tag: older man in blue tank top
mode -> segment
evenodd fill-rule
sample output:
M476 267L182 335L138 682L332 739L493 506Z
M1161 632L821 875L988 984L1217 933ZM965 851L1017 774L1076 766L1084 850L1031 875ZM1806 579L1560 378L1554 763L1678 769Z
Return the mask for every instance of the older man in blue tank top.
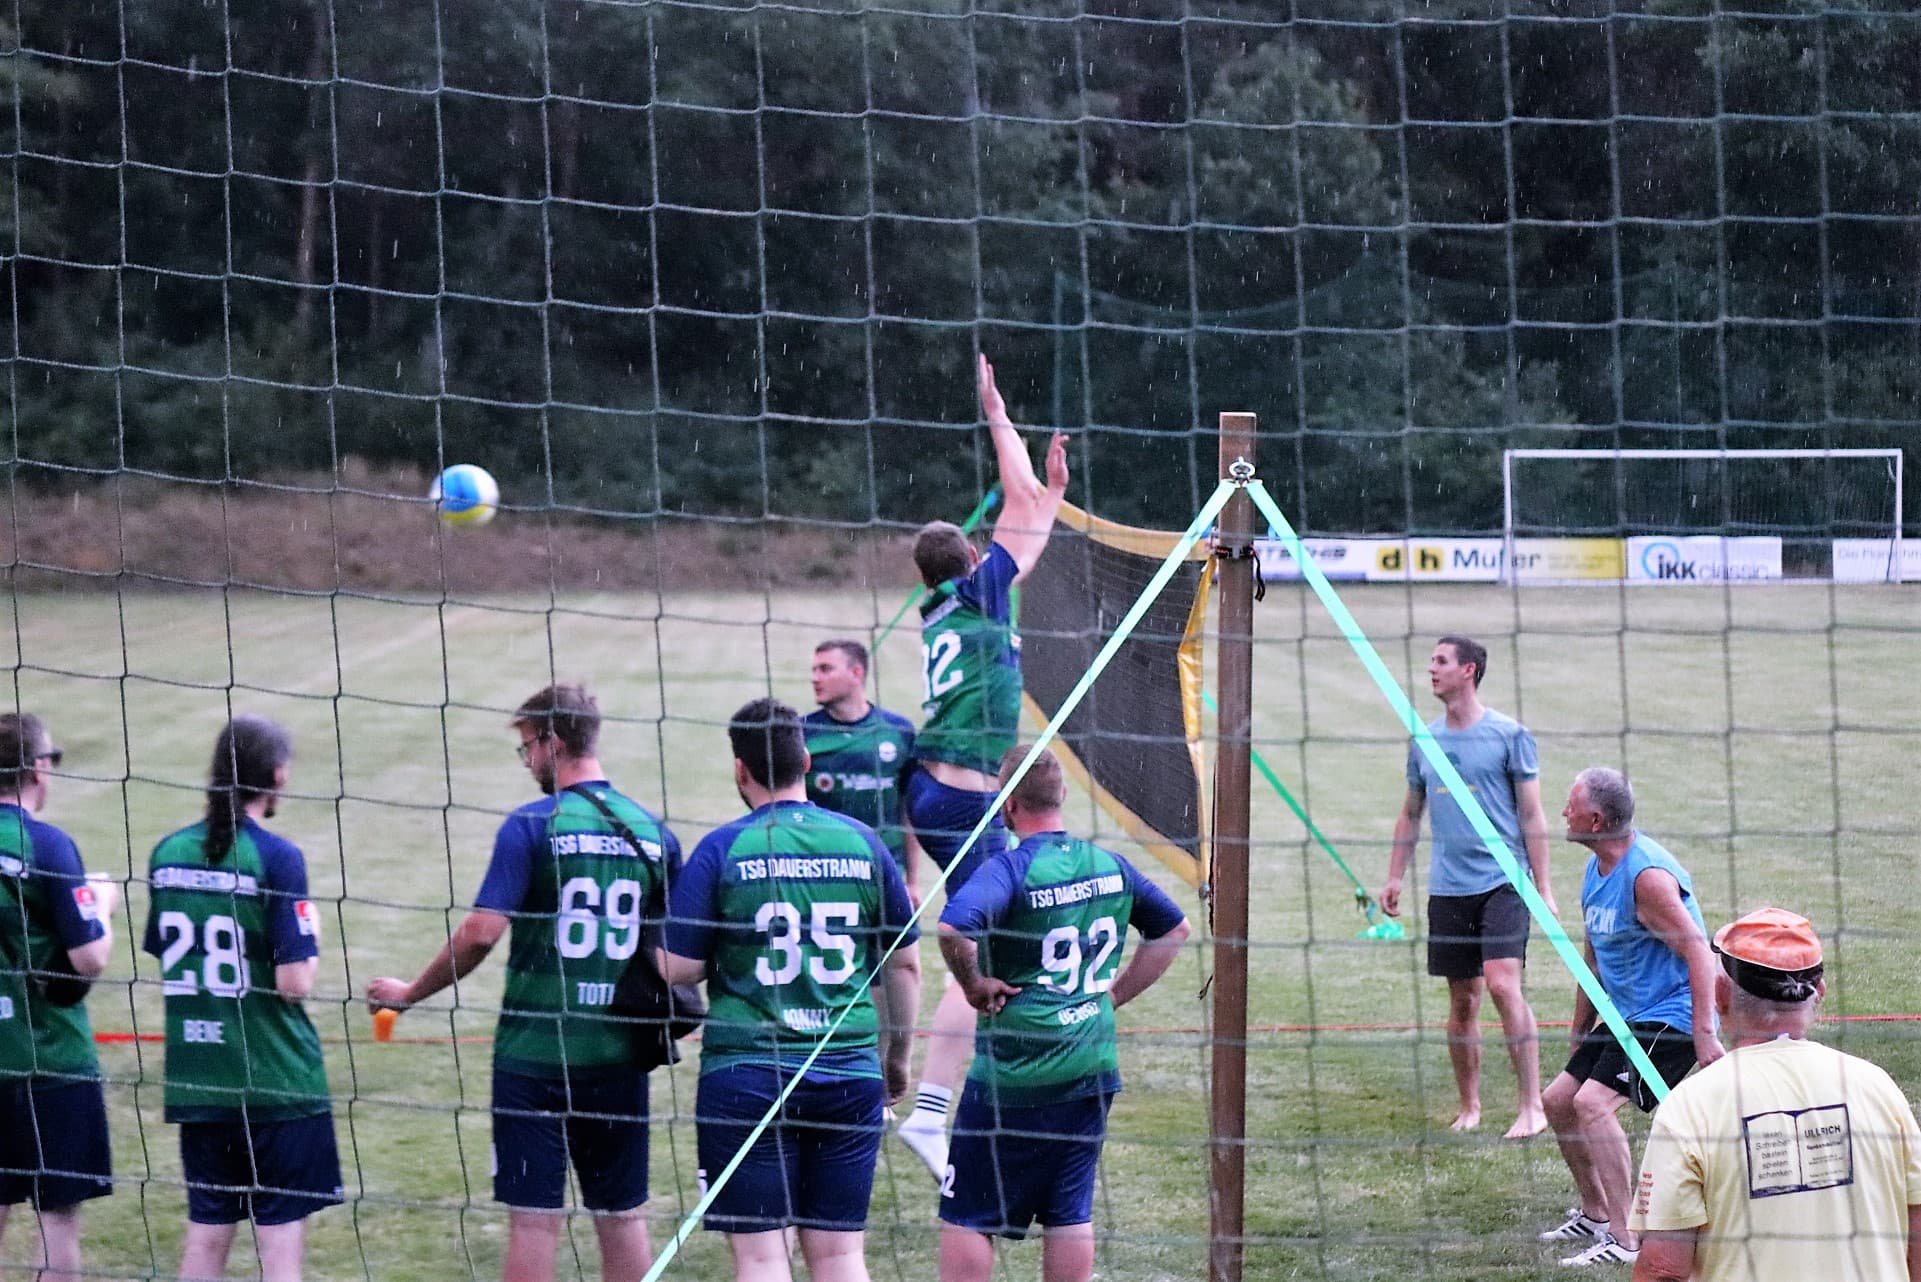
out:
M1596 765L1577 775L1564 808L1568 840L1591 850L1581 892L1586 961L1669 1087L1677 1083L1697 1064L1711 1064L1725 1053L1716 1033L1713 994L1717 970L1690 877L1669 852L1633 827L1635 796L1621 772ZM1578 1253L1560 1259L1567 1266L1633 1262L1637 1243L1626 1228L1633 1169L1628 1139L1616 1116L1625 1099L1650 1112L1657 1101L1583 991L1577 989L1569 1062L1544 1093L1543 1106L1582 1200L1563 1223L1539 1235L1542 1241L1581 1244Z

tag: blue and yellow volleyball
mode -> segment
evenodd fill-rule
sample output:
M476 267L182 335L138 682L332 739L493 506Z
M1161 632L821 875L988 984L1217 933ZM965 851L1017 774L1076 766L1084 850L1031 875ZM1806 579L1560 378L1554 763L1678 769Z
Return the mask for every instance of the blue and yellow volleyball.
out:
M428 496L441 520L451 525L470 526L485 524L496 515L499 498L499 488L494 478L483 468L470 464L455 464L444 469L434 481Z

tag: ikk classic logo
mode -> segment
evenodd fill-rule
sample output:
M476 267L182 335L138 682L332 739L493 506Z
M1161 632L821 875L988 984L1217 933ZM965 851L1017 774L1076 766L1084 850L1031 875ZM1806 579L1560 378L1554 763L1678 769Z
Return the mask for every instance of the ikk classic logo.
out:
M1687 584L1766 581L1782 579L1782 545L1779 536L1726 537L1724 536L1641 536L1628 539L1628 574L1630 581Z

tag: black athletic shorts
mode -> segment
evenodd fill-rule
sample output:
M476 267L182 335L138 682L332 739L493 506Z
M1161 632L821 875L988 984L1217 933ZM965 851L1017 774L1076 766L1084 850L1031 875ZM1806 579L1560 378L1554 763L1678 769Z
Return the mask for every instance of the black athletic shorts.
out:
M1428 945L1428 974L1456 981L1481 977L1485 960L1512 958L1524 960L1531 916L1517 891L1507 884L1480 894L1464 896L1429 896L1427 911Z
M1642 1112L1652 1112L1659 1103L1610 1030L1603 1024L1596 1024L1570 1058L1563 1071L1578 1081L1599 1081L1634 1103ZM1669 1088L1678 1084L1697 1064L1692 1033L1661 1022L1638 1022L1628 1025Z

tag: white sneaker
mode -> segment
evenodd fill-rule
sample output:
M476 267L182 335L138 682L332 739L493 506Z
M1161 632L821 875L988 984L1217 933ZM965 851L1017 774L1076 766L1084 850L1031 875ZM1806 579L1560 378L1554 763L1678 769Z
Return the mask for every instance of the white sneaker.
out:
M1553 1228L1537 1234L1538 1241L1553 1242L1596 1239L1609 1232L1610 1221L1592 1219L1579 1207L1569 1209L1567 1220Z
M1603 1228L1594 1245L1575 1255L1561 1258L1560 1265L1567 1267L1584 1267L1605 1263L1632 1263L1638 1258L1638 1251L1626 1247Z
M916 1110L898 1125L897 1134L901 1141L925 1163L936 1180L943 1179L946 1170L949 1144L944 1117L936 1117L928 1112Z

